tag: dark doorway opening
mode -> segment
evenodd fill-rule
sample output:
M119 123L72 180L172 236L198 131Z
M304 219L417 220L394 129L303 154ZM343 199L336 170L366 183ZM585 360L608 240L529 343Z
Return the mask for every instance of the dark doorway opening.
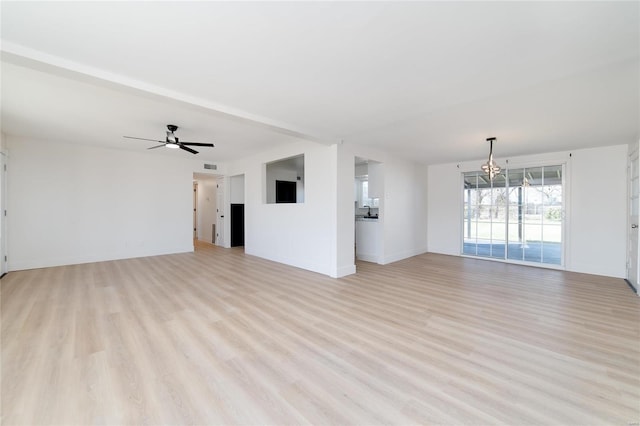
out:
M231 239L230 243L231 247L244 246L244 204L230 204L231 210L230 209L231 218L230 227L231 235Z

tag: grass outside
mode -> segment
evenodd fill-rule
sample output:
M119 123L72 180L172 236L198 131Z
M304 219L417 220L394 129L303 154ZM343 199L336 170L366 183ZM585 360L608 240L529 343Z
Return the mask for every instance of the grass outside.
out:
M507 238L507 227L505 221L471 220L470 229L468 221L465 218L464 225L464 239L476 240L520 242L518 235L518 226L517 222L508 224L508 241ZM560 243L562 240L562 225L561 221L556 221L546 220L545 221L537 220L527 220L523 227L522 241L534 241L553 242Z

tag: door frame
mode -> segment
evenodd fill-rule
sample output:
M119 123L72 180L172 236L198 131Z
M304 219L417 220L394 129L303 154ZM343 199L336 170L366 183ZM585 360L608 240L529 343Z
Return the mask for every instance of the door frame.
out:
M228 203L226 202L228 191L227 189L228 181L223 175L216 178L216 228L215 245L228 248L229 246L225 240L226 236L229 232L227 229L228 224L225 218L228 208Z
M640 210L640 143L629 150L627 162L627 247L626 272L626 281L634 291L638 294L638 285L640 273L639 269L640 263L639 227L639 218L637 214ZM634 180L638 181L634 186ZM637 164L633 166L634 160Z
M8 189L7 180L8 175L7 171L9 159L6 151L0 151L0 278L9 272L8 269L8 237L7 233L8 229L7 222L7 187Z
M197 182L193 182L193 239L195 240L199 239L197 234L198 226L198 184Z
M561 233L560 264L546 263L512 259L508 258L507 248L505 243L505 254L503 258L497 257L482 256L464 253L465 230L464 201L463 193L459 198L460 225L459 232L459 255L463 257L530 266L549 269L566 270L570 269L567 253L568 253L570 241L568 237L568 233L570 228L569 218L570 204L570 182L568 178L570 174L570 163L571 153L568 158L549 158L538 161L505 162L505 171L524 168L526 169L542 167L561 166L562 170L562 200L561 223L562 228ZM465 173L474 172L479 172L476 168L466 167L464 168L459 168L459 188L464 189L464 177ZM508 224L505 224L505 239L507 242L509 237L508 230Z

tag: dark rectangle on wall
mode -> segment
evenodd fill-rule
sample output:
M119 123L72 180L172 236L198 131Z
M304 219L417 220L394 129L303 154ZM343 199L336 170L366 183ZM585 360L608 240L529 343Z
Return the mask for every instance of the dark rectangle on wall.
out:
M276 203L297 203L297 183L294 181L284 181L276 180Z
M230 209L231 219L230 227L231 235L231 247L244 246L244 204L231 204L231 211Z

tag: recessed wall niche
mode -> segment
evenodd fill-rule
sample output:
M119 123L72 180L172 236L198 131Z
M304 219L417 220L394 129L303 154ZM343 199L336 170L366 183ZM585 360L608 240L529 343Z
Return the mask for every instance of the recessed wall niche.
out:
M304 170L304 154L299 155L270 162L265 164L266 172L265 184L266 186L266 203L270 204L275 203L304 203L304 186L305 181Z

